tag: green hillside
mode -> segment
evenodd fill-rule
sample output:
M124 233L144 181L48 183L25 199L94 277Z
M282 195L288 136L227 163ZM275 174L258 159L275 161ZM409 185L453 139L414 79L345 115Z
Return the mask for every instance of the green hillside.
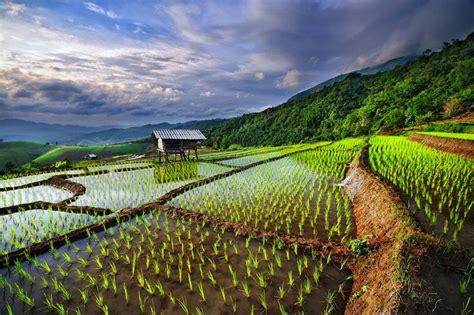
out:
M10 142L0 142L0 172L7 170L9 170L14 167L17 167L29 162L39 156L55 148L57 146L38 142L16 141L12 141Z
M249 146L262 145L278 145L325 139L339 139L350 136L358 136L390 129L413 126L471 111L474 98L474 33L472 33L463 41L456 40L451 43L445 43L441 52L427 51L417 59L386 72L370 75L350 74L343 80L305 97L287 102L277 107L268 109L259 113L249 114L229 120L205 133L210 144L221 147L226 147L233 143Z
M88 154L96 154L99 159L114 156L130 154L141 154L145 153L151 142L147 141L145 142L138 142L112 145L90 146L59 146L35 158L32 162L42 166L50 165L57 161L66 159L71 161L83 159L84 156Z

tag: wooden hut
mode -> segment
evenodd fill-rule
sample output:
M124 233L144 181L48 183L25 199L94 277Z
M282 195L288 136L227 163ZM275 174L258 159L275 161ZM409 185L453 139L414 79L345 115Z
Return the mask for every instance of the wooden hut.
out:
M190 151L194 150L196 158L198 158L197 149L202 143L202 141L206 139L200 130L176 129L162 129L158 130L153 130L152 135L152 140L157 149L160 163L163 155L165 163L170 161L169 156L174 155L175 162L178 154L182 160L189 160L189 155Z

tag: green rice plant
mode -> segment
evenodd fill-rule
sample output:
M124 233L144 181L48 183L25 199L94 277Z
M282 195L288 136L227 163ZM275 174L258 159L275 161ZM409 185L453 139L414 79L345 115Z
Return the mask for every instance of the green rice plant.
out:
M88 292L85 290L78 289L79 293L80 293L81 299L83 304L86 305L88 301Z
M186 298L187 297L183 297L180 299L178 299L178 303L182 310L186 315L189 315L190 313L188 306L188 304Z
M249 287L248 282L244 280L244 281L241 282L242 289L241 291L245 297L249 298L250 296L251 291Z
M227 300L227 296L225 290L225 288L223 287L219 287L220 293L221 293L221 297L224 303L225 304Z
M213 275L211 271L210 270L207 272L207 276L208 278L211 282L213 286L216 286L217 282Z
M202 281L200 281L197 286L198 287L198 291L203 302L206 302L206 296L205 291L203 287Z
M289 271L288 274L288 283L290 287L293 287L295 283L295 279L294 279L292 271Z
M34 307L35 304L33 299L25 292L25 290L17 284L15 284L16 290L17 295L20 301L31 307Z
M423 218L421 222L424 228L445 237L450 237L462 244L469 241L462 231L465 219L469 217L473 207L472 195L474 162L459 155L452 154L433 149L418 143L411 141L404 137L386 136L379 136L370 138L369 160L370 166L374 172L403 192L404 196L416 206L416 210ZM440 219L443 223L443 229L436 229L437 223Z
M266 312L268 309L268 307L267 298L265 294L265 291L264 291L258 296L259 302L260 300L260 306L261 304L263 308Z
M124 281L122 288L123 286L123 290L125 299L127 306L129 303L129 299L128 290L125 282Z
M283 299L286 293L286 288L285 290L284 284L281 284L278 288L278 293L277 297L279 300Z

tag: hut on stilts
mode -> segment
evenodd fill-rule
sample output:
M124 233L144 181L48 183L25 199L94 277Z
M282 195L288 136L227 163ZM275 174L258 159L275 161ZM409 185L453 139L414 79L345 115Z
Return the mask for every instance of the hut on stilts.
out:
M174 161L176 161L178 155L181 160L190 160L190 151L194 151L196 160L198 159L198 155L197 150L198 148L206 138L200 130L178 129L160 129L158 130L153 130L152 135L152 140L158 151L159 162L161 163L163 157L165 162L170 162L170 157L174 157Z

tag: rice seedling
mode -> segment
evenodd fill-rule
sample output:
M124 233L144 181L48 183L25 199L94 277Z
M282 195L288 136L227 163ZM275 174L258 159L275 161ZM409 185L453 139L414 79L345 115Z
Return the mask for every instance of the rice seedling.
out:
M289 157L252 168L237 175L224 178L182 194L169 203L175 206L190 209L208 214L228 221L242 223L248 226L290 234L295 234L310 237L314 236L338 239L349 238L351 231L352 223L349 200L337 182L343 178L344 172L344 164L351 161L362 145L363 140L345 140L318 150L295 154ZM264 261L269 258L264 252Z
M472 230L474 226L467 220L474 205L473 198L474 177L473 176L474 162L461 156L442 152L411 141L403 137L378 136L370 139L369 161L372 169L386 180L402 191L405 197L426 230L433 232L441 237L445 236L468 246L472 245L472 234L463 235L462 231L465 226L469 225L468 230Z

